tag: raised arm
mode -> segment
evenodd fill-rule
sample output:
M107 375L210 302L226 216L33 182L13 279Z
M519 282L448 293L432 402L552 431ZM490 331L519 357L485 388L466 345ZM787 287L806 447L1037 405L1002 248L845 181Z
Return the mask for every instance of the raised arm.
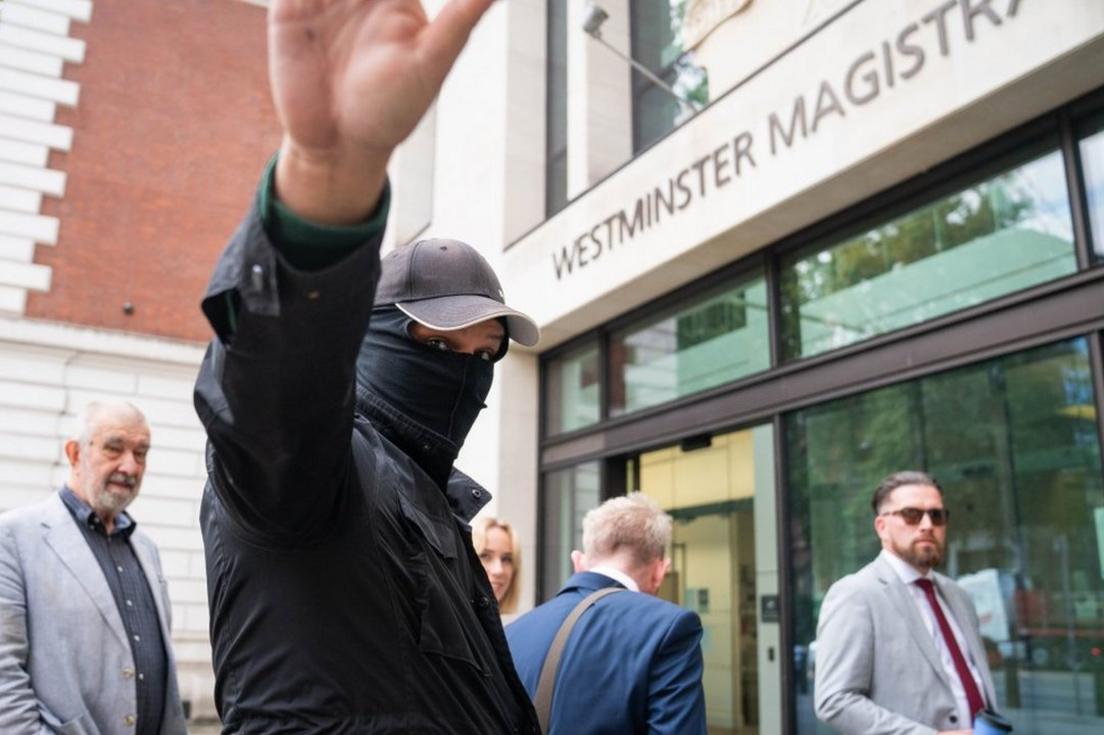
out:
M349 224L363 221L376 206L384 185L387 161L396 146L409 135L430 105L473 28L493 0L450 0L430 24L418 0L273 0L269 21L270 71L274 100L284 131L276 177L277 196L298 215L322 224Z
M349 448L355 392L355 359L368 322L379 268L378 248L383 226L365 227L369 220L383 222L386 161L428 108L471 31L493 0L450 0L430 23L417 0L273 0L269 12L269 63L272 92L284 132L271 192L265 188L259 200L313 225L313 230L347 241L350 232L367 231L360 245L315 258L282 246L279 230L270 231L265 212L253 211L231 241L215 271L202 307L217 336L210 346L196 385L196 407L210 439L209 469L214 487L230 512L248 529L283 539L304 541L324 532L340 505L341 477L349 468Z

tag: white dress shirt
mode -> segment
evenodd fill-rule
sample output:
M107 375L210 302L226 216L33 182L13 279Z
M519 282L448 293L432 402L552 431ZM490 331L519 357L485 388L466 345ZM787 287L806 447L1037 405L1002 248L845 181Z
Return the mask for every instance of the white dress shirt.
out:
M629 590L635 592L639 592L639 586L632 578L620 570L610 566L596 566L586 571L588 571L609 577L620 583Z
M914 583L917 579L925 578L933 581L933 587L936 592L936 598L953 632L960 650L981 695L984 701L986 695L981 678L961 629L950 608L943 599L938 586L934 581L930 572L922 575L913 567L895 554L883 549L880 554L890 565L902 580L909 592L929 632L932 636L944 670L950 683L952 692L956 702L960 723L967 728L972 722L972 718L964 689L949 649L944 639L934 612L924 591Z

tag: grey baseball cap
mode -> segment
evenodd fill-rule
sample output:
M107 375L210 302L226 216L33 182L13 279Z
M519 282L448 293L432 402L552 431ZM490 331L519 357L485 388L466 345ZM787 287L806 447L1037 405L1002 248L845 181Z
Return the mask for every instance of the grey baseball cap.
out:
M445 331L458 330L492 318L505 318L509 338L529 348L539 341L539 328L530 317L506 305L500 282L487 261L471 245L452 239L428 239L395 249L382 258L380 279L375 296L375 306L393 304L414 320L430 328Z

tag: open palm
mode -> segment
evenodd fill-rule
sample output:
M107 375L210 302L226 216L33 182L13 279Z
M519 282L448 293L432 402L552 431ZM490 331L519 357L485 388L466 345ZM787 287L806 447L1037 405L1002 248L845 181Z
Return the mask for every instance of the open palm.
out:
M298 155L316 160L327 160L351 170L358 166L375 170L415 127L432 102L471 31L493 0L450 0L430 24L419 0L273 0L269 13L269 67L274 100L285 134L282 156L292 147Z

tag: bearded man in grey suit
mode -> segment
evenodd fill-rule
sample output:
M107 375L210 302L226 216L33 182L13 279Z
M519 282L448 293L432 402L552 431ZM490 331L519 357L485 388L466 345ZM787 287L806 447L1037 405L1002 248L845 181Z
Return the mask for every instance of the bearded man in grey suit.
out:
M124 510L139 492L150 444L150 430L142 413L127 402L89 404L82 417L79 434L65 443L64 450L70 466L68 483L42 503L0 515L0 731L6 735L113 735L120 733L143 735L180 735L186 732L170 643L170 607L157 549Z
M947 577L932 570L943 558L949 512L944 508L941 486L923 472L906 471L892 474L880 483L873 496L874 526L883 550L871 564L831 585L820 610L817 637L815 704L817 717L840 732L868 735L929 735L971 732L974 717L985 708L995 709L995 695L973 604L964 589Z

